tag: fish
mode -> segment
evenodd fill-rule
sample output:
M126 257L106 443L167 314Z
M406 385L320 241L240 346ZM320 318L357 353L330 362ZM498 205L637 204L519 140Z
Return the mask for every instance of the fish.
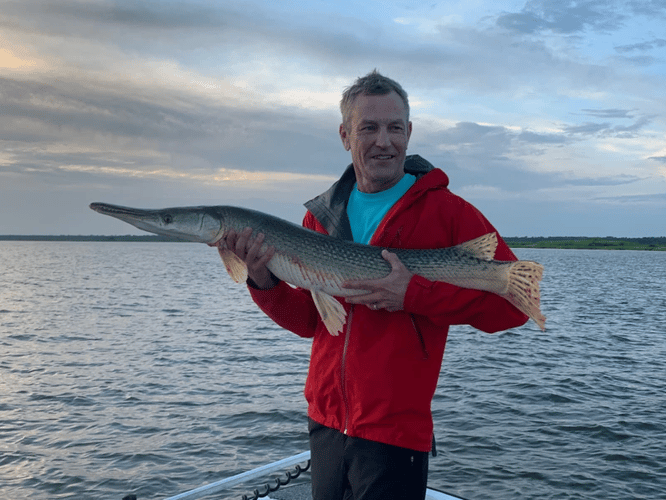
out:
M364 290L342 288L345 281L381 279L390 273L392 267L382 256L383 247L360 244L323 234L260 211L232 206L198 206L157 209L141 209L103 203L91 203L90 208L96 212L116 218L145 231L211 245L217 243L230 229L239 233L248 227L253 228L252 239L260 233L264 234L263 251L272 246L276 251L266 267L278 278L292 285L310 291L319 314L330 334L337 335L342 332L346 319L346 311L338 298L368 293ZM455 246L433 249L390 249L411 272L432 281L441 281L461 287L491 292L501 296L529 317L544 331L546 318L540 311L540 283L543 273L543 265L532 261L505 261L493 260L499 239L494 231L480 237ZM220 255L231 278L238 283L245 282L247 278L246 264L230 250L221 245Z

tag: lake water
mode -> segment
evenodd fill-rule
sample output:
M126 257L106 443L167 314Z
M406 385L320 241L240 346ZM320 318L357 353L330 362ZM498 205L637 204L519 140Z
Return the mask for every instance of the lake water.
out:
M198 244L132 243L0 242L0 497L10 499L120 499L131 492L141 499L163 498L307 449L306 406L302 393L311 343L279 329L253 305L244 286L232 283L214 250ZM457 326L451 332L433 408L439 455L430 461L430 486L471 499L594 499L613 500L666 498L666 252L546 250L517 249L518 257L543 262L542 310L549 317L545 334L532 323L508 332L491 335ZM250 491L248 484L232 499Z

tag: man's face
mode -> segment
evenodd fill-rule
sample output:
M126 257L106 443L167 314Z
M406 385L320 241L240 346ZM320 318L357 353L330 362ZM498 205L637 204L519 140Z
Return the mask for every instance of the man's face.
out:
M354 102L348 128L343 123L340 127L340 134L344 147L351 153L359 191L369 193L383 191L397 184L403 176L406 152L412 128L412 123L407 121L407 113L404 103L395 91L385 95L358 95Z

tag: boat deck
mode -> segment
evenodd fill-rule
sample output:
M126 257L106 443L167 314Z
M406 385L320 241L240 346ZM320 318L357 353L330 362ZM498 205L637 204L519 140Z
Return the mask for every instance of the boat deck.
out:
M165 500L197 500L229 489L237 485L250 483L258 481L270 474L282 471L286 468L297 465L298 473L292 477L297 478L301 469L298 464L310 461L310 452L308 451L257 468L186 492L170 497ZM270 492L265 498L269 500L312 500L310 481L302 481L281 487L275 491ZM426 494L426 500L464 500L464 499L428 488ZM307 470L309 465L302 470Z
M295 485L282 487L277 492L273 492L265 499L272 500L312 500L310 483L303 483ZM427 489L426 500L464 500L459 497L455 497L438 491Z
M275 500L312 500L311 490L311 486L308 482L296 485L284 487L275 492L270 493L269 497L265 497L268 499Z

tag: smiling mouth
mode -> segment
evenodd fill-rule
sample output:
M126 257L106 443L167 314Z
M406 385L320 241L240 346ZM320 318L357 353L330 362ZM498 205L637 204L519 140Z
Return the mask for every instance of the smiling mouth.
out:
M378 160L389 160L394 158L396 156L390 155L376 155L371 158Z

